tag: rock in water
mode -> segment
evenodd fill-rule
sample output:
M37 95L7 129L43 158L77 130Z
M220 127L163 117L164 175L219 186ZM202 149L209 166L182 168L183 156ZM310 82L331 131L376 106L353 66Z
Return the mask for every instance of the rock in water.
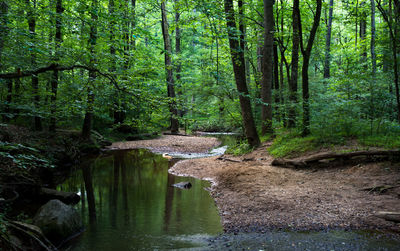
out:
M33 220L33 224L39 227L47 238L56 243L60 242L65 239L80 231L83 227L82 221L80 215L77 210L69 206L58 200L51 200L40 208Z
M177 188L184 189L190 189L192 186L193 185L189 182L182 182L178 183L171 185Z

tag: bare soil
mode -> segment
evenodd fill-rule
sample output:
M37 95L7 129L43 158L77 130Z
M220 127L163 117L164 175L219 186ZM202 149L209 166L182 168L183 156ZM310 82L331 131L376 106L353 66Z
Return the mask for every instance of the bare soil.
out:
M300 169L293 169L271 166L272 158L267 151L268 144L264 144L251 153L239 157L229 156L183 160L174 165L168 172L178 175L195 177L212 181L211 194L219 209L224 229L228 232L261 232L273 229L315 230L328 229L380 229L400 232L400 225L379 218L373 215L379 211L400 211L400 187L394 188L382 193L370 191L366 191L362 189L383 185L396 186L400 185L400 164L387 162L345 165L332 165L325 167L319 167ZM146 148L157 151L174 152L201 152L217 145L219 141L214 138L171 136L164 136L159 139L130 142L115 143L110 147L123 149L136 148Z

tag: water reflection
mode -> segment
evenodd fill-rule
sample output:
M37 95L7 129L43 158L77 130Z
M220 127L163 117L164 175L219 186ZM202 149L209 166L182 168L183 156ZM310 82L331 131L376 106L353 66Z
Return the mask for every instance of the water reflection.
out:
M175 238L180 236L213 235L222 231L217 210L212 199L204 189L207 184L202 181L184 177L178 177L168 174L167 170L172 163L159 156L144 150L135 150L131 151L116 152L109 156L99 158L87 162L64 183L58 188L67 191L80 192L82 200L77 206L81 213L87 229L81 237L71 244L73 250L111 250L175 248L196 247L198 243L187 240L192 238ZM188 181L194 186L188 190L181 190L171 187L173 183Z

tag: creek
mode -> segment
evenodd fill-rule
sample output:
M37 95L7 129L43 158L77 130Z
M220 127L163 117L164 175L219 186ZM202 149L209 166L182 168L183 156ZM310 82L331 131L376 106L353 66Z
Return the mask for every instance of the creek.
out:
M224 234L217 209L207 190L209 186L208 182L188 177L179 177L169 174L168 170L176 161L164 159L161 155L142 149L125 151L114 151L83 162L63 184L59 185L57 189L65 191L76 192L81 196L81 201L75 206L81 213L86 229L82 234L65 244L62 249L69 250L190 250L400 250L400 241L398 236L374 231L349 231L339 230L315 232L275 231L264 233L252 233ZM182 181L190 182L193 186L189 189L179 189L171 186ZM181 157L206 157L204 156L190 155Z
M216 206L206 189L209 185L208 182L186 177L178 177L168 173L168 168L174 163L146 150L115 151L108 155L85 161L58 189L75 192L81 195L81 202L75 206L81 213L86 229L79 237L68 243L64 248L71 250L145 250L191 248L207 245L207 238L223 232ZM183 181L191 182L192 187L184 190L172 187L171 185Z

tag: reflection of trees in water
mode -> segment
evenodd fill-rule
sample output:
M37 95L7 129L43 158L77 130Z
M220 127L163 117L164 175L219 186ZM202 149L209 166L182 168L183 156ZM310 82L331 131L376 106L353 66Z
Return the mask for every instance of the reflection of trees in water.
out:
M118 205L117 206L118 201L118 197L119 179L120 159L118 155L116 153L114 156L113 168L113 172L112 187L111 199L110 216L111 226L116 227L116 220Z
M84 183L81 183L81 212L82 216L84 215L86 208L86 193L84 185Z
M172 211L173 202L174 194L174 187L172 187L175 181L175 176L172 175L168 173L167 178L167 183L165 200L164 215L164 231L167 232L168 230L169 225L171 217Z
M86 194L87 198L89 214L89 219L91 223L95 222L96 220L96 211L94 193L92 181L92 177L91 166L90 164L86 164L82 166L82 172L85 185Z

